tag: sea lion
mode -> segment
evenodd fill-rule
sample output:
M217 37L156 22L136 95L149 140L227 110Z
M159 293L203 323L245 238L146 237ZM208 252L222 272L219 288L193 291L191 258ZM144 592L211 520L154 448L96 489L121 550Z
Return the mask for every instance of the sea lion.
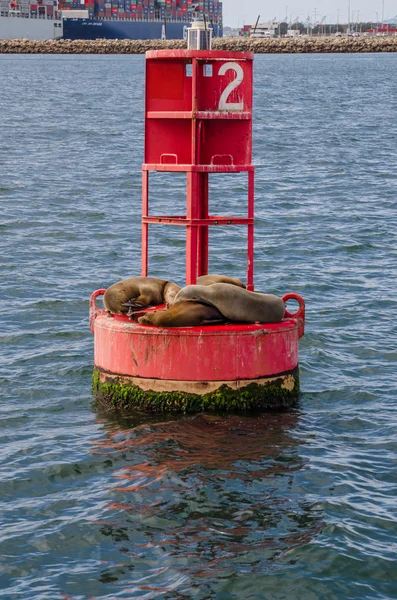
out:
M170 304L180 290L180 286L170 281L149 277L141 277L128 278L111 285L106 291L103 298L103 302L106 310L110 313L120 315L129 315L136 311L149 306L153 306L165 303Z
M209 325L225 323L226 320L216 307L205 304L198 303L191 301L181 301L170 308L163 310L149 312L137 319L139 323L145 325L151 325L161 327L190 327L204 325Z
M227 283L238 286L242 288L247 287L239 279L217 274L210 274L202 276L197 278L197 285L201 285L206 286L211 285L217 283Z
M270 323L279 322L283 319L285 312L285 305L282 299L275 295L251 292L236 286L225 283L218 283L207 286L193 285L184 287L177 295L174 300L173 307L180 302L190 301L196 303L204 303L216 307L225 318L233 322L240 323Z

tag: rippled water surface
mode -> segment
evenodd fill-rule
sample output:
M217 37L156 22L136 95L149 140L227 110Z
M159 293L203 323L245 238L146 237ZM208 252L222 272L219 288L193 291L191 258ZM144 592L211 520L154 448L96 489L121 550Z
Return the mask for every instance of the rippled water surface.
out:
M302 398L296 411L258 416L109 416L91 403L93 340L88 328L88 299L92 291L140 271L140 166L143 156L143 56L0 56L0 241L1 267L0 540L0 598L37 600L128 599L388 599L397 598L396 405L397 361L395 316L397 203L397 54L257 56L255 60L256 289L281 294L296 290L307 301L307 330L300 344ZM158 227L151 236L150 273L183 282L184 252L183 230ZM219 228L211 238L211 270L244 278L246 242L239 229ZM245 176L215 176L210 188L213 212L239 213L246 189ZM152 187L153 211L183 212L183 177L155 175Z

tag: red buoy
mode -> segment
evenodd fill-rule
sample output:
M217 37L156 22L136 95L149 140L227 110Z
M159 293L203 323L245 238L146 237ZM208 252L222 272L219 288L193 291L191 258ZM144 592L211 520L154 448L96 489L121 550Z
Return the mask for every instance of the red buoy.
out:
M247 290L254 291L254 167L252 163L252 84L253 54L196 50L162 50L146 52L145 143L145 161L142 168L142 276L148 276L148 226L168 225L186 227L186 285L196 284L197 277L208 273L208 235L210 226L241 225L247 229ZM304 301L298 294L286 294L282 300L295 299L299 304L298 312L291 314L287 311L282 322L270 324L203 326L199 327L167 328L142 325L136 321L142 313L135 314L131 320L127 317L111 315L97 307L96 300L106 290L97 290L90 298L90 324L95 337L95 363L94 388L97 395L110 405L138 407L149 410L228 410L290 406L295 402L299 388L298 365L298 341L304 331ZM211 214L208 184L210 173L247 173L248 183L247 213L245 217ZM185 216L165 215L151 215L149 211L149 175L153 171L186 173L186 212Z

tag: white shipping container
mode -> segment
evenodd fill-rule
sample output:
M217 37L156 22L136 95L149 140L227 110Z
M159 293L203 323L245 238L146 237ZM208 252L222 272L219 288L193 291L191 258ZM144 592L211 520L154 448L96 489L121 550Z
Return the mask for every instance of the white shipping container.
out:
M61 11L63 20L64 19L74 19L72 18L84 19L89 17L89 11L85 9L86 10L65 10Z

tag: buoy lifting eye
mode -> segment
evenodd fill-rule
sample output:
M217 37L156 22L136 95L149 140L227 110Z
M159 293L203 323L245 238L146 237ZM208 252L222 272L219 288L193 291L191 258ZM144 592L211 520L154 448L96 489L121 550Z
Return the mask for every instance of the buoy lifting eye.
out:
M286 305L285 318L300 318L304 319L305 313L305 304L303 298L298 294L290 293L283 296L282 299ZM298 309L292 313L288 311L287 307L287 303L289 300L293 300L299 303Z

